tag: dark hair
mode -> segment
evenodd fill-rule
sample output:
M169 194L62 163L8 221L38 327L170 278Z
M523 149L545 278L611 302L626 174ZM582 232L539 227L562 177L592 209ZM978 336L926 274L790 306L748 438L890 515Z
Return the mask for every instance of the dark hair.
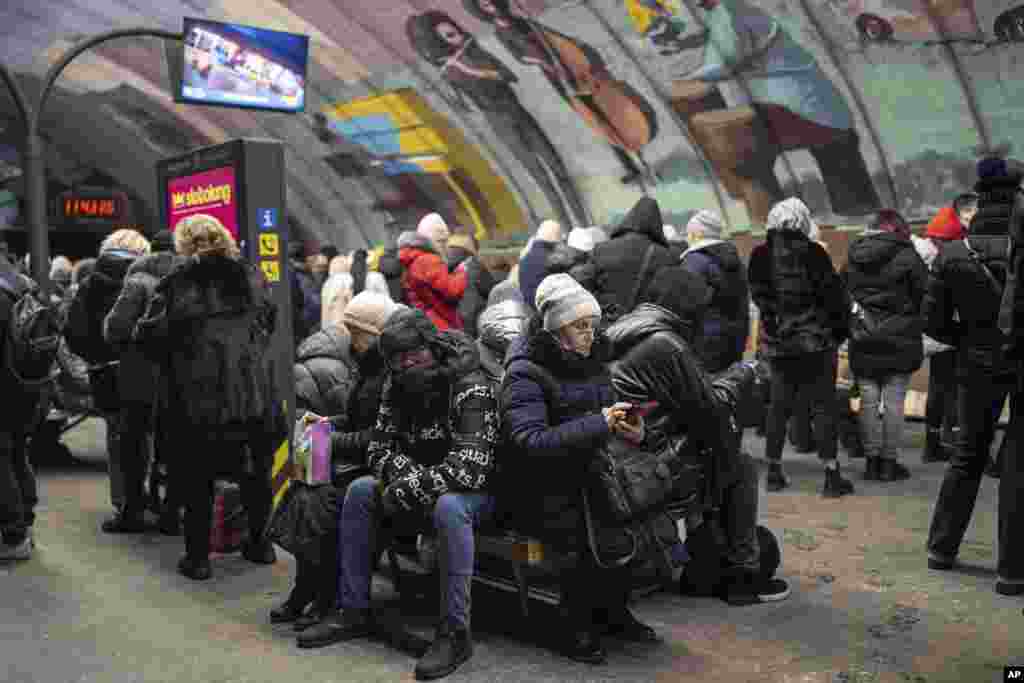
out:
M341 254L338 248L332 245L326 245L320 248L320 254L326 257L328 261Z
M451 17L443 11L432 10L416 15L411 16L407 19L405 29L410 44L422 59L439 67L445 60L456 52L457 48L449 44L438 36L436 29L442 24L447 23L451 24L465 36L472 36L466 31Z
M953 209L958 213L966 209L973 208L977 206L979 202L979 195L975 193L971 192L961 194L954 199L953 204Z

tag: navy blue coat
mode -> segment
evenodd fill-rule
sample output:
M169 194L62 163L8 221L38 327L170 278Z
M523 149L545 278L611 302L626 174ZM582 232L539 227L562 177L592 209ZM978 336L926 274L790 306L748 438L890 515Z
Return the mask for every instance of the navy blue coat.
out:
M500 466L503 490L508 491L506 512L513 528L564 545L575 545L582 522L579 491L585 480L587 463L595 451L611 435L601 409L614 403L612 387L606 365L607 343L603 336L598 336L589 359L571 358L561 350L554 337L541 328L539 318L533 318L525 335L513 342L506 360L506 373L501 389L502 425L511 448L506 449ZM541 366L553 377L555 383L548 388L538 381L530 363Z
M711 299L704 313L702 328L695 341L695 350L708 372L715 373L742 359L746 346L750 325L750 299L746 269L735 246L728 242L721 242L691 251L682 258L681 263L684 268L700 277L712 292Z

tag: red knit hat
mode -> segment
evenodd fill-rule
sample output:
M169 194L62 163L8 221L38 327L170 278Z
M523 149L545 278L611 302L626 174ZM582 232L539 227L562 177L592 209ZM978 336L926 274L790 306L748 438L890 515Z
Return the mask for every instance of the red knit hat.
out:
M964 239L966 231L958 216L957 212L951 207L947 207L940 210L927 226L926 236L933 239L945 241L954 241Z

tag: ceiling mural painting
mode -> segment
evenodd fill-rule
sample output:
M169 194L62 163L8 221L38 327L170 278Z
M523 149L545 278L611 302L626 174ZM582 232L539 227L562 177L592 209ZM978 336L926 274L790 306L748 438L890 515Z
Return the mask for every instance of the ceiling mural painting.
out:
M669 223L682 221L697 208L718 208L736 229L761 227L770 205L788 195L802 196L823 223L859 224L880 206L896 206L912 219L923 220L973 182L974 161L983 152L1012 153L1023 126L1024 92L1018 86L1024 47L1024 2L1013 0L395 0L357 4L342 0L171 0L150 13L129 0L13 0L0 9L0 23L12 27L0 56L12 68L37 75L81 35L139 24L180 31L182 16L196 16L311 36L305 114L293 115L175 104L169 95L164 50L159 40L129 39L107 44L76 60L59 82L64 98L93 119L107 118L102 135L143 152L82 152L91 160L128 169L103 168L111 177L130 179L159 155L241 136L275 137L288 148L288 193L295 217L309 234L348 248L376 243L409 226L408 207L450 206L462 223L490 221L489 236L523 233L548 216L576 226L614 222L644 193L659 199ZM424 114L418 130L402 130L399 100ZM145 105L103 102L104 94L127 89ZM85 130L61 144L97 145ZM356 102L370 102L374 112L350 115ZM71 137L74 126L62 124L61 135Z

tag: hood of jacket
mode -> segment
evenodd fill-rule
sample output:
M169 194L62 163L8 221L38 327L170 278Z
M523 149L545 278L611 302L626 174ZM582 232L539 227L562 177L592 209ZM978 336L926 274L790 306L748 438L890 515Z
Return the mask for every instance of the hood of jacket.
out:
M634 206L613 231L611 235L612 239L628 232L636 232L647 236L653 242L667 248L668 244L663 229L664 224L658 203L650 197L642 197Z
M879 270L884 267L906 249L913 249L913 245L907 237L887 232L868 232L854 242L849 249L848 260L862 270L867 272Z
M702 252L712 257L720 268L726 273L735 273L741 271L743 267L743 263L738 250L734 243L727 241L716 240L703 245L698 245L689 248L688 252L697 251Z
M141 273L150 275L158 279L161 279L171 272L177 264L184 262L185 258L172 252L157 252L140 257L132 263L127 272L128 276Z
M177 264L169 275L163 279L157 287L157 292L173 288L179 291L181 297L175 304L179 315L187 317L198 315L215 315L222 312L235 312L247 309L259 303L254 286L259 280L259 273L244 261L220 255L190 257Z
M420 309L409 307L401 307L389 317L382 331L380 344L381 348L409 349L415 346L417 336L422 343L433 351L436 357L450 379L454 381L480 368L479 353L474 340L460 330L447 330L440 333Z
M477 321L477 326L480 339L486 346L503 359L511 342L523 334L531 314L528 308L521 302L510 300L486 308L480 315Z
M424 255L433 255L440 258L440 254L436 250L427 238L417 235L415 240L411 240L411 243L402 246L399 250L399 259L403 267L408 268L417 259Z
M296 356L297 362L304 363L317 358L325 358L342 362L346 364L352 363L350 352L350 337L343 328L332 326L320 330L302 342L297 349Z
M677 315L665 308L654 304L644 303L618 320L605 331L610 345L612 357L619 358L647 337L659 332L669 332L686 340L692 332L687 324Z
M586 378L600 373L610 356L610 345L604 331L598 330L590 354L586 359L562 350L555 335L543 329L543 316L535 315L528 321L525 333L512 341L505 359L506 370L515 360L528 360L542 366L556 377L565 378Z
M926 230L926 236L933 239L944 241L953 241L961 239L965 236L966 231L955 209L951 207L945 207L938 212L929 223Z

